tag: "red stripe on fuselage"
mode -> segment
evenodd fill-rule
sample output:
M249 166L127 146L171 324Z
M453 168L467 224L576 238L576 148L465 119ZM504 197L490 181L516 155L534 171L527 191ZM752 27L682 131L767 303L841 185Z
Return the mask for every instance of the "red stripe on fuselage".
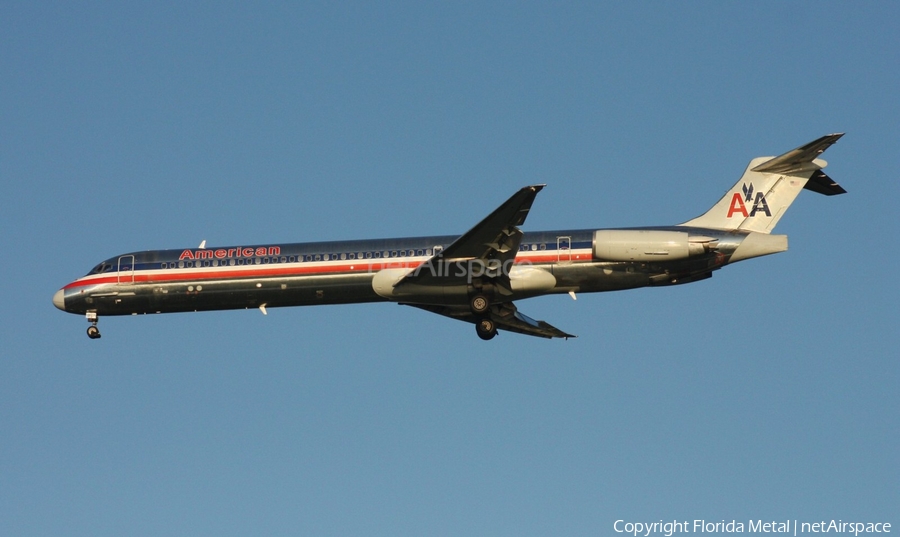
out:
M198 281L225 280L295 276L324 275L339 273L373 273L389 268L404 268L415 269L427 261L403 261L375 263L356 262L337 265L307 267L296 264L275 268L243 269L239 266L235 267L223 267L215 269L199 270L195 268L186 269L152 269L162 271L155 274L142 274L142 270L134 271L133 280L134 284L151 283L163 283L183 281ZM105 277L92 277L88 279L79 279L67 285L62 289L69 289L93 285L121 283L125 285L132 284L132 273L113 273ZM535 264L549 264L558 263L558 254L548 255L533 255L516 259L516 265ZM583 262L590 261L591 256L587 254L573 254L571 262ZM172 270L171 274L165 271Z

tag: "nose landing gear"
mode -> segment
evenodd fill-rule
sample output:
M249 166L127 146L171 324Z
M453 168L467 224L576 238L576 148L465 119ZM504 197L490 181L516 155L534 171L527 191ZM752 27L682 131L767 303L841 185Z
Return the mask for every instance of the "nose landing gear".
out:
M87 334L90 339L99 339L101 336L98 326L98 316L96 311L90 311L86 313L86 318L88 322L91 322L91 326L89 326L87 330Z

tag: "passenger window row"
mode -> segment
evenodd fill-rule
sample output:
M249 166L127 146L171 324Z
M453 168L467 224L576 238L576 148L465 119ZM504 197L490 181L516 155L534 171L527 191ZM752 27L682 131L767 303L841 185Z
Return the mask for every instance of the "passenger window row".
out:
M166 269L250 265L285 263L330 261L347 260L364 260L421 256L433 256L433 249L427 249L415 249L393 250L323 254L309 254L293 256L270 256L222 259L186 260L174 262L162 262L159 268Z

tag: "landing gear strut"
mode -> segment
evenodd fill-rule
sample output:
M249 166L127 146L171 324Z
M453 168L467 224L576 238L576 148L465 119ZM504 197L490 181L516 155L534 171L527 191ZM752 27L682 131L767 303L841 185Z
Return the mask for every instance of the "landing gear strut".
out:
M475 324L477 335L483 340L489 340L496 336L497 330L495 322L488 318L479 319Z
M92 325L88 327L87 332L88 337L92 339L99 339L101 336L99 329L97 326L98 322L98 317L96 311L90 311L86 313L86 318Z

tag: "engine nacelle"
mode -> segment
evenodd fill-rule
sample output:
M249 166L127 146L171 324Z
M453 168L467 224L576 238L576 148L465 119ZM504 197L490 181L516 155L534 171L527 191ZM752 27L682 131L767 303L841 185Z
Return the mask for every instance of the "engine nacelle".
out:
M400 293L395 293L394 286L415 269L409 268L389 268L381 270L374 275L372 282L373 290L380 296L390 299L396 299L401 297Z
M716 247L716 239L700 236L690 236L688 232L656 230L596 230L593 239L593 254L596 259L606 261L667 261L683 259L708 252Z

